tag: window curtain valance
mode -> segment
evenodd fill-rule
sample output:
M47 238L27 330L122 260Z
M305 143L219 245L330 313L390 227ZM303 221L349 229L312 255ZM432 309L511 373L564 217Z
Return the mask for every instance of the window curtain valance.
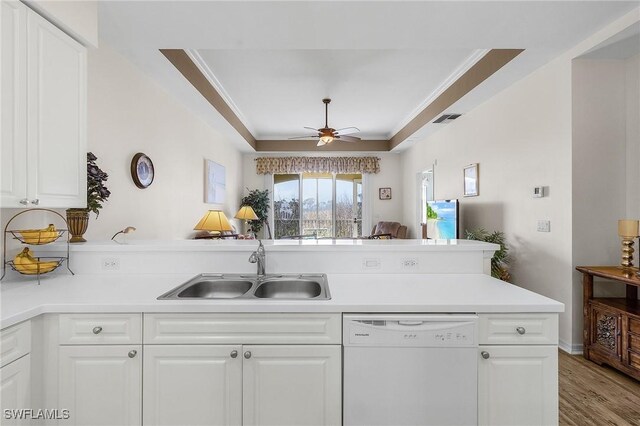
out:
M260 157L256 159L256 168L257 174L279 174L302 173L375 173L379 173L380 169L379 160L381 159L377 157Z

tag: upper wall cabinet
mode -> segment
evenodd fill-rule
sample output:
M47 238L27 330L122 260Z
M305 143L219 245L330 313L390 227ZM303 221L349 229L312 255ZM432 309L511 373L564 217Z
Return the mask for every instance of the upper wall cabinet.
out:
M36 206L65 208L86 206L86 48L20 2L2 0L0 13L1 51L1 145L0 160L1 164L0 191L2 207L27 207Z

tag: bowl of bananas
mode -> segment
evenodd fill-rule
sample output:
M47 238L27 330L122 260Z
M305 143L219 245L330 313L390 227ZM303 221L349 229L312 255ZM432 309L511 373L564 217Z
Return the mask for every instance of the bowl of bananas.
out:
M26 244L35 245L41 245L50 243L58 239L62 235L62 231L57 230L53 224L50 224L47 228L41 229L22 230L12 231L12 232L17 239Z
M24 248L21 252L17 254L12 262L8 262L12 267L13 269L22 274L27 275L37 275L47 273L53 271L61 264L63 259L57 258L55 260L45 261L40 258L36 258L33 253L29 248Z

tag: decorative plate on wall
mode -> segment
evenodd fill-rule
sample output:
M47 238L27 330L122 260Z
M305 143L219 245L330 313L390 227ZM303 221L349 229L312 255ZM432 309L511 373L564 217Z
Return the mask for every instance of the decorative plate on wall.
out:
M144 189L150 186L154 179L154 167L150 158L146 155L142 153L138 153L134 155L131 164L131 172L134 183L139 188Z

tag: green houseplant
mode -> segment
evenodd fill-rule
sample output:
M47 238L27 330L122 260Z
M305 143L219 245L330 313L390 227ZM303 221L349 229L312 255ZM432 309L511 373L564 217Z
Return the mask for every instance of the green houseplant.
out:
M89 212L94 212L97 218L99 215L99 211L103 206L103 202L107 200L111 193L105 185L109 175L99 168L96 163L97 157L91 152L87 152L87 208L71 208L66 211L69 230L71 237L70 242L74 243L79 242L86 242L83 236L88 227Z
M248 221L250 227L248 231L256 234L261 231L264 225L266 224L268 232L269 238L271 238L271 231L268 224L269 196L269 190L267 189L263 190L256 189L248 191L250 193L242 198L241 205L250 205L258 217L258 220L252 220Z
M474 240L497 244L501 247L495 253L491 260L491 275L495 278L508 282L510 282L512 278L508 270L508 266L510 259L508 252L508 247L506 244L504 233L497 231L490 233L483 228L479 228L466 231L466 238L470 240Z

